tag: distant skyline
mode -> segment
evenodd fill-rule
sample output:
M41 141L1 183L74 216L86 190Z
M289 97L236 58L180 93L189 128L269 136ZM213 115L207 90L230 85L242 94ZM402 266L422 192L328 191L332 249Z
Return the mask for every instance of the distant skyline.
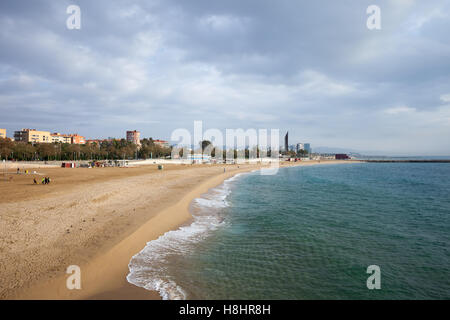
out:
M139 130L142 136L169 140L172 131L178 128L193 130L193 120L203 120L204 131L209 128L280 129L280 137L289 131L289 143L308 142L313 146L348 149L390 155L450 155L450 2L443 0L420 1L416 0L268 1L261 0L229 1L194 0L190 1L158 0L105 1L5 0L0 2L0 127L5 129L11 138L15 130L30 128L65 133L79 133L88 139L113 137L124 138L127 130ZM381 8L382 30L368 30L366 8L374 3ZM66 7L74 3L81 7L81 30L68 30Z

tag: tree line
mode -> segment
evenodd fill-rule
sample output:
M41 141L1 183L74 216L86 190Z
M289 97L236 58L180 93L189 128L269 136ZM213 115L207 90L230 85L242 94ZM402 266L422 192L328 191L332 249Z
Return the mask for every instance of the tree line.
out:
M142 139L140 147L123 139L104 140L99 143L93 143L84 145L60 143L29 143L0 138L0 159L23 161L36 161L38 160L49 161L104 160L135 159L165 158L171 156L172 147L163 147L155 143L152 138L148 138ZM211 155L212 158L216 158L216 152L222 152L222 158L236 159L238 155L237 149L227 151L216 147L208 140L204 140L200 142L200 152ZM250 156L250 152L260 158L260 151L258 147L254 147L250 150L245 147L244 156L247 160ZM292 157L307 155L307 151L302 150L298 153L290 150L287 154ZM266 153L267 158L271 156L271 151L269 147ZM183 150L178 154L183 158ZM191 153L196 152L192 149Z
M141 140L141 147L122 139L105 140L99 143L95 143L82 145L62 143L30 143L17 141L13 141L9 139L0 138L0 160L35 161L39 160L48 161L58 160L63 161L72 160L103 160L136 159L163 158L171 155L171 148L166 148L154 143L152 138Z

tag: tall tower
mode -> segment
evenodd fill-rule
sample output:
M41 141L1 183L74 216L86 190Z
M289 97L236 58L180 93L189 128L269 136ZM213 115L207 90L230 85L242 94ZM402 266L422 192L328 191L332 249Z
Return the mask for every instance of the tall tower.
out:
M287 153L289 151L288 136L288 132L287 132L284 139L285 141L284 140L285 146L285 152Z
M135 130L133 131L127 131L126 134L126 140L135 144L138 146L140 146L141 145L140 140L140 132Z
M311 153L312 149L311 151L311 147L310 143L305 143L304 145L304 149L309 153Z

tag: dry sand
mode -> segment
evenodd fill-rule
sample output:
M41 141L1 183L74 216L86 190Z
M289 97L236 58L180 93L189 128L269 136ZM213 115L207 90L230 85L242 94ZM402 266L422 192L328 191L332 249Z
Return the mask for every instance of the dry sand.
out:
M36 169L37 174L16 174L12 167L5 182L2 175L0 185L0 298L5 299L159 299L159 294L133 286L127 282L128 264L132 256L140 251L148 241L156 239L166 232L177 228L192 219L188 209L192 200L237 173L258 169L259 165L192 165L165 165L162 171L157 170L156 165L129 168L83 168L69 169L48 167ZM82 290L67 290L65 269L70 265L81 266ZM51 176L51 185L33 185L33 177ZM281 165L312 165L318 162L311 161L302 163L284 163ZM342 163L345 161L322 161L321 164Z

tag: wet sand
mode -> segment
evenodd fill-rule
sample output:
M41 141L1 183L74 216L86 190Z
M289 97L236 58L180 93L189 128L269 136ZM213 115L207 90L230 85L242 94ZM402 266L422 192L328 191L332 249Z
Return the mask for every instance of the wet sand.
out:
M0 298L5 299L158 299L160 294L135 287L127 282L128 264L132 256L140 251L148 241L154 240L166 232L177 228L191 219L188 209L191 201L237 173L259 169L259 165L192 165L164 165L164 170L158 170L156 165L128 168L78 168L74 169L54 168L29 169L40 174L16 174L13 167L7 176L14 178L0 182ZM81 266L82 290L67 290L65 269L70 265ZM33 176L50 176L52 181L51 185L33 185ZM282 163L282 166L293 165L314 165L316 161L299 163ZM344 161L321 161L321 164L344 163Z

